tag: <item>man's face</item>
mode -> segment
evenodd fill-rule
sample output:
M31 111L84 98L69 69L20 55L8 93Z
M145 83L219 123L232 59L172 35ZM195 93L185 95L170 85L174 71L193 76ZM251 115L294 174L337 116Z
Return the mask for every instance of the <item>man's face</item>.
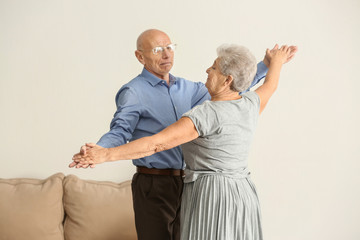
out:
M141 63L142 63L147 70L158 77L163 79L164 77L168 75L173 65L174 52L168 49L167 47L171 42L169 37L165 33L159 32L154 32L144 37L141 48L137 50L137 54L142 55L137 57ZM155 47L163 47L163 51L161 51L156 54L152 51Z

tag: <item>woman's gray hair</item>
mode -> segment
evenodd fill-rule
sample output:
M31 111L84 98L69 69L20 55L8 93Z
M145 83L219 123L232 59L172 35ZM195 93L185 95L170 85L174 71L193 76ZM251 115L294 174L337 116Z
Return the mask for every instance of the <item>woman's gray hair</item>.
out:
M250 87L251 83L255 76L257 69L257 63L255 58L251 52L245 47L239 45L233 44L223 44L217 48L217 54L219 59L218 63L219 63L220 70L223 75L230 75L234 78L231 86L231 90L239 92L245 91Z

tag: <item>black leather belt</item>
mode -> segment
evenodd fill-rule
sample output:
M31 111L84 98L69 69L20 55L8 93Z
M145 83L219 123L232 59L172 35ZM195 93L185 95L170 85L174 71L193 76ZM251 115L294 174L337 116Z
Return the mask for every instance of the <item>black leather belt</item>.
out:
M149 174L156 175L176 176L184 176L184 170L176 169L161 169L151 168L141 167L137 167L137 173Z

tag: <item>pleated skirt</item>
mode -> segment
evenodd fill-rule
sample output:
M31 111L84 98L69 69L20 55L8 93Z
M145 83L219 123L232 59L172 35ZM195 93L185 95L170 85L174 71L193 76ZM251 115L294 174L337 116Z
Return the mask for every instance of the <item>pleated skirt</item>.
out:
M255 187L249 178L233 178L220 175L206 175L199 178L194 182L184 184L181 209L181 240L262 240L261 215L259 203Z

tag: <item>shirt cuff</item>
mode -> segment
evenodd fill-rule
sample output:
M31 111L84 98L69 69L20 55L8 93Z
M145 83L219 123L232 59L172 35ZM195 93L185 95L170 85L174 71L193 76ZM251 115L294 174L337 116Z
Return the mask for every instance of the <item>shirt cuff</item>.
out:
M259 76L260 77L261 75L261 78L265 77L268 71L268 67L265 65L263 61L262 61L258 63L257 66L257 73Z

